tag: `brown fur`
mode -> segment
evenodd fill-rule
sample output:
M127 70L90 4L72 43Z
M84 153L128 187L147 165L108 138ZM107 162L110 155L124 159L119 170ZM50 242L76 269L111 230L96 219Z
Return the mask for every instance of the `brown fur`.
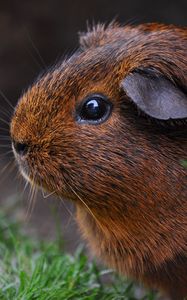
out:
M35 184L41 185L50 191L54 191L62 197L75 201L77 208L77 219L84 236L97 256L119 272L139 280L147 286L160 289L174 299L182 299L187 293L187 171L180 162L187 157L187 130L186 122L158 122L139 113L126 97L121 87L121 81L128 74L138 68L154 68L186 92L187 88L187 29L154 24L121 27L114 24L106 28L101 25L85 34L80 35L80 49L69 59L57 65L37 80L22 97L17 105L11 125L11 133L13 140L29 144L29 153L21 159L17 157L20 167ZM92 92L105 94L113 102L113 111L107 121L99 125L81 124L77 123L74 118L76 105Z

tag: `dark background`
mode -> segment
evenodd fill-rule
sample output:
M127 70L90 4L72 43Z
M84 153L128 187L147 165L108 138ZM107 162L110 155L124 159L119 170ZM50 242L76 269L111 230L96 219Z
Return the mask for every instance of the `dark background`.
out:
M136 23L149 22L158 22L171 23L179 25L187 25L187 0L170 1L158 0L153 1L149 0L144 0L140 1L134 0L99 0L88 1L58 0L13 0L1 1L0 2L0 88L13 103L15 103L20 94L32 81L35 76L40 72L43 67L42 62L36 52L39 52L43 61L48 66L62 55L70 52L78 46L78 37L77 32L86 30L86 23L109 22L115 18L123 24L130 22Z
M56 0L34 0L30 1L22 0L0 0L0 91L2 91L14 106L21 93L25 90L42 69L50 65L59 58L64 55L72 52L78 45L78 37L77 32L86 30L86 23L109 22L115 18L122 24L128 23L159 22L187 26L187 0L169 1L159 0L155 1L147 0L140 1L130 0L110 1L112 0L76 1L68 0L64 1ZM54 224L56 219L51 212L55 208L60 214L60 220L62 220L66 240L66 244L72 247L78 239L75 234L75 230L76 226L73 224L69 225L67 210L56 200L50 197L44 200L40 193L36 202L35 208L30 219L28 217L24 227L32 233L34 231L40 234L44 237L54 237ZM20 209L14 208L13 212L17 219L21 218L26 215L26 210L28 206L28 193L26 189L24 196L19 194L23 187L15 177L15 173L8 166L5 172L2 168L0 175L0 200L2 204L2 208L13 204L18 199ZM1 139L1 148L0 167L9 162L10 158L5 140L2 136L7 134L8 125L0 121ZM8 118L4 112L10 110L2 96L0 96L0 117L9 122ZM69 219L73 220L72 215Z

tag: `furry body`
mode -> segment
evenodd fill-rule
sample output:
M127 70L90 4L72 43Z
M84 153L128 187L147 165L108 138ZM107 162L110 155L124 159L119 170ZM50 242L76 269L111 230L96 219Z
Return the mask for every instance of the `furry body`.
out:
M98 26L88 33L80 35L80 48L71 58L55 66L37 80L22 97L17 105L11 125L11 139L30 145L28 155L21 157L16 155L22 173L34 183L75 202L77 207L77 220L84 236L97 256L119 272L134 278L148 286L159 289L174 299L182 299L187 293L187 171L180 161L187 158L187 124L185 119L179 120L159 121L141 112L128 96L122 87L122 80L135 71L148 70L165 78L186 96L187 86L187 29L154 24L121 27L115 24L108 27ZM90 93L100 93L106 95L113 104L113 111L107 121L99 125L79 124L75 121L76 106Z

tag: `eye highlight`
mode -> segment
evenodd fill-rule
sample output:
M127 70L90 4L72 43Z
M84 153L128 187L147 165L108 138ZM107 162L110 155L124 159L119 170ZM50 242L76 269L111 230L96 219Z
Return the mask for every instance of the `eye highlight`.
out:
M110 114L112 109L112 103L104 96L99 94L95 94L89 96L81 103L77 109L76 116L78 122L80 123L99 124L105 121L106 121Z

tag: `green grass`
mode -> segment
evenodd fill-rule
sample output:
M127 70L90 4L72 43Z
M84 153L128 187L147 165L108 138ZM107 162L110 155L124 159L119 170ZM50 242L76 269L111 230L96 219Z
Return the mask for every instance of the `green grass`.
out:
M144 296L137 298L135 284L124 279L118 277L111 271L98 268L94 262L90 263L79 247L74 256L64 253L58 240L50 244L45 242L39 241L35 238L28 237L20 231L20 227L2 214L0 214L0 300L8 299L13 300L54 300L68 300L72 299L87 300L118 300L122 299L127 300L143 299L152 300L157 298L151 292ZM110 276L110 280L106 280L106 276Z

